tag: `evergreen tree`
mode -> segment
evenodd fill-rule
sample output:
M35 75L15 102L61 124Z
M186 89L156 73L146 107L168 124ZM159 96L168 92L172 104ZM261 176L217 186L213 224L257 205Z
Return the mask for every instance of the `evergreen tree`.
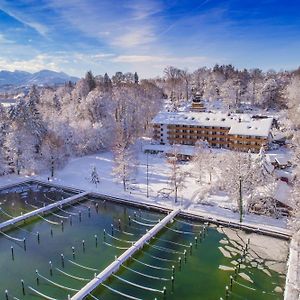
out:
M88 71L85 76L85 80L87 81L89 89L89 91L91 91L96 88L96 81L94 76L92 72L93 71Z
M34 86L29 94L29 98L25 108L23 111L23 124L27 129L36 139L36 143L34 146L36 150L36 153L38 153L41 145L42 143L43 138L47 131L44 123L43 122L37 106L40 101L39 95L37 90ZM22 126L22 124L19 125Z
M137 72L135 72L134 75L134 83L137 84L139 83L139 78Z
M107 73L105 73L104 78L104 90L107 92L111 90L112 88L112 83L110 78Z
M272 165L270 161L268 161L266 155L264 147L261 147L260 151L255 161L255 173L256 181L258 182L262 182L262 181L266 182L267 180L273 176L272 174L274 170L274 166Z

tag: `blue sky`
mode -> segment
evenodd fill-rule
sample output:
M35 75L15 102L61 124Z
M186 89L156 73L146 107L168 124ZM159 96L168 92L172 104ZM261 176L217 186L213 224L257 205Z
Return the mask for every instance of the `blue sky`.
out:
M239 68L249 68L258 67L265 70L294 69L300 65L300 1L296 0L197 0L168 0L162 1L148 0L0 0L0 69L35 71L47 69L66 72L72 75L83 76L87 70L92 70L94 74L113 73L117 71L137 71L143 78L162 74L163 68L169 65L185 68L191 71L199 67L230 63Z

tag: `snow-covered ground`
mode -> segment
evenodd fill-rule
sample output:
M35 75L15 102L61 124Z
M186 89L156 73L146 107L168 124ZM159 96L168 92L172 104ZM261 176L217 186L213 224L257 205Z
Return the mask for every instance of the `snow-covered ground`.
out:
M114 161L112 153L106 152L93 155L75 158L71 159L63 169L56 171L52 183L72 187L90 192L94 192L108 195L139 202L155 204L169 208L176 208L180 207L186 212L204 217L211 218L233 223L239 223L239 214L231 210L233 204L230 200L227 195L220 193L211 193L210 189L209 178L202 178L201 186L198 181L198 177L191 168L191 164L185 163L180 165L181 170L188 172L184 188L178 192L178 202L174 204L174 193L171 192L170 179L170 168L166 159L163 155L148 155L149 175L149 198L146 197L147 185L147 155L141 152L139 154L137 171L134 179L125 192L122 183L115 180L112 173ZM261 229L289 234L286 218L276 219L270 217L251 214L245 214L243 224ZM0 178L0 186L19 182L30 177L10 175L6 176ZM90 182L93 167L96 167L100 180L100 184L96 185ZM51 172L36 176L32 176L32 178L47 181ZM169 197L162 198L162 194L167 194L170 193ZM296 267L296 274L300 272ZM295 272L290 276L295 276Z
M231 209L234 205L227 195L220 193L211 193L210 186L208 178L202 178L202 185L199 184L197 176L193 171L190 164L186 163L181 164L180 168L189 174L186 178L184 188L178 192L178 202L174 203L174 193L172 193L170 182L170 168L164 156L154 155L148 155L149 175L149 198L146 197L147 185L146 173L147 155L139 152L139 164L134 179L125 192L123 189L122 183L115 180L112 174L113 164L113 157L112 153L107 152L81 157L71 159L67 165L62 169L55 172L55 176L51 182L89 191L105 194L135 201L139 201L147 203L151 203L172 208L181 206L190 212L204 216L211 216L233 222L238 222L239 218L239 214L232 211ZM277 219L270 217L247 214L244 217L244 222L254 224L258 227L275 227L279 230L285 231L287 227L287 221L285 218ZM25 177L15 176L5 176L0 179L0 186L22 180ZM100 184L96 185L90 182L91 172L95 165L100 179ZM47 181L51 172L32 177ZM170 193L169 197L162 196Z

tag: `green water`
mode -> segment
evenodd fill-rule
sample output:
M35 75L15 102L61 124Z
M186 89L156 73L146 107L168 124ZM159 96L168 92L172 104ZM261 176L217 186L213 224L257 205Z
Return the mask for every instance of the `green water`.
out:
M162 281L146 278L134 273L123 267L117 275L131 282L137 283L143 286L155 288L161 291L165 285L167 289L167 299L183 299L188 300L203 299L207 300L225 298L225 289L226 285L230 286L230 275L234 276L235 271L226 271L219 269L219 265L233 267L232 261L241 257L241 253L229 258L224 257L218 248L220 240L226 238L229 243L228 246L238 249L246 245L230 242L225 234L219 232L214 228L208 228L207 233L200 244L199 239L198 231L191 226L175 222L172 227L187 232L194 230L196 236L198 236L198 244L196 249L194 235L182 234L176 233L167 229L160 233L159 238L187 245L193 242L192 255L189 249L178 245L173 245L165 241L154 239L151 244L178 251L182 251L186 249L188 253L186 263L182 263L181 271L179 268L179 264L175 262L165 262L151 257L147 254L176 261L180 255L184 262L183 255L176 253L172 254L156 249L150 246L144 249L148 254L140 253L134 257L143 262L149 265L170 268L173 263L176 268L174 285L173 289L171 282ZM284 277L264 266L271 273L268 275L261 269L255 268L251 266L251 255L247 254L249 251L245 253L246 258L243 263L246 267L239 271L248 275L253 281L253 283L248 281L237 275L229 294L229 299L253 299L257 300L264 299L283 299L283 295L274 291L275 287L279 286L283 288L284 284ZM162 293L143 290L142 288L130 286L116 278L112 278L105 283L116 290L141 299L163 299ZM170 278L172 271L164 270L158 270L142 265L138 262L131 260L126 266L139 272L159 277ZM120 295L101 286L97 291L93 293L98 299L121 299ZM262 262L260 268L264 267ZM249 248L251 250L251 242Z
M59 225L53 225L41 219L25 224L21 230L17 228L6 233L12 237L21 239L26 238L26 252L22 242L15 241L0 235L0 299L5 299L5 290L7 289L10 297L16 297L20 299L36 299L40 298L28 289L29 285L40 292L57 299L67 299L68 294L74 294L74 292L59 288L41 278L37 286L35 269L42 275L61 285L75 289L81 289L87 282L73 279L60 273L55 269L57 268L81 278L93 279L94 273L98 273L115 259L115 255L120 255L123 251L107 245L103 244L103 229L107 230L107 243L111 243L108 234L111 234L111 224L115 224L115 235L120 220L122 225L128 221L128 215L134 215L135 208L128 208L124 206L108 202L99 201L97 210L95 201L86 201L74 207L65 208L72 216L72 225L70 225L70 218L66 220L50 214L44 217L47 221L57 222ZM131 228L132 234L131 239L137 239L144 230ZM69 262L69 259L85 267L90 267L97 270L90 271ZM25 295L23 295L21 283L22 278L25 284ZM50 276L49 260L52 262L53 276ZM69 215L58 210L57 214L67 216ZM75 258L74 260L71 247L75 247ZM64 269L62 265L61 254L64 254ZM12 260L11 245L14 249L14 258ZM60 220L64 220L64 228L60 225ZM36 232L39 232L40 243L37 238ZM142 211L143 215L148 216L147 211ZM156 218L163 216L156 213ZM81 218L76 214L80 212ZM98 242L96 247L96 234ZM85 246L83 250L83 239Z
M5 299L5 292L7 288L10 299L43 299L28 289L28 285L50 297L57 299L67 299L68 294L72 295L94 277L94 273L99 273L127 248L151 227L145 224L152 224L165 215L155 212L95 199L90 199L80 204L63 209L68 212L58 211L43 217L48 221L57 222L56 226L42 219L26 223L21 229L17 228L6 233L12 237L21 239L26 238L26 251L21 243L0 235L0 299ZM101 286L92 294L99 299L123 299L116 291L141 299L164 299L161 291L165 285L167 291L166 299L203 299L207 300L225 298L225 286L230 284L230 275L234 276L234 270L224 271L219 266L234 267L234 262L242 258L242 250L245 246L244 240L231 240L220 228L208 227L204 236L202 223L197 223L195 227L179 220L167 226L180 232L165 228L153 240L133 257L139 261L129 260L116 275L130 282L159 291L151 291L134 286L112 277L104 283L114 290ZM254 253L250 242L239 272L248 275L253 283L236 274L232 289L229 293L229 299L283 299L283 294L274 291L275 287L283 288L285 278L265 265L263 252L259 254L259 267L253 267ZM226 242L231 252L231 258L226 258L217 247L224 246L220 241ZM37 286L35 269L41 275L55 283L70 289L68 290L58 287L41 277ZM172 265L175 265L175 281L172 289ZM25 284L25 296L22 291L21 278ZM52 277L50 274L49 261L52 262ZM182 258L181 269L178 262L178 257ZM14 260L11 253L11 245L14 249ZM62 265L61 253L64 255L64 264ZM75 247L75 258L72 253L72 247ZM40 242L38 242L36 232L39 232ZM183 250L187 251L185 263ZM193 243L191 254L189 243ZM111 227L114 223L113 238ZM107 233L104 241L104 228ZM128 216L132 216L130 225ZM118 230L120 219L121 231ZM67 274L62 274L57 268ZM145 277L140 274L155 277ZM65 219L58 216L70 217ZM195 236L198 241L196 247ZM64 227L59 223L63 221ZM59 193L56 199L60 199Z
M6 221L12 217L18 217L21 213L25 214L27 212L35 210L35 206L41 206L46 205L52 203L49 199L54 200L60 200L71 196L74 194L63 190L59 190L53 187L51 187L34 183L28 183L6 189L0 191L0 222Z

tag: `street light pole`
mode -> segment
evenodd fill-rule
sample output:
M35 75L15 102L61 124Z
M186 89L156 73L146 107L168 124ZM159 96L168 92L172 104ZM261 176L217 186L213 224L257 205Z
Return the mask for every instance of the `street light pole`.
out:
M243 213L243 204L242 200L243 202L242 197L242 179L240 175L239 180L239 202L240 218L240 223L242 223Z
M147 199L149 196L149 168L148 157L149 153L147 151L146 155L147 159L146 171L147 181Z

